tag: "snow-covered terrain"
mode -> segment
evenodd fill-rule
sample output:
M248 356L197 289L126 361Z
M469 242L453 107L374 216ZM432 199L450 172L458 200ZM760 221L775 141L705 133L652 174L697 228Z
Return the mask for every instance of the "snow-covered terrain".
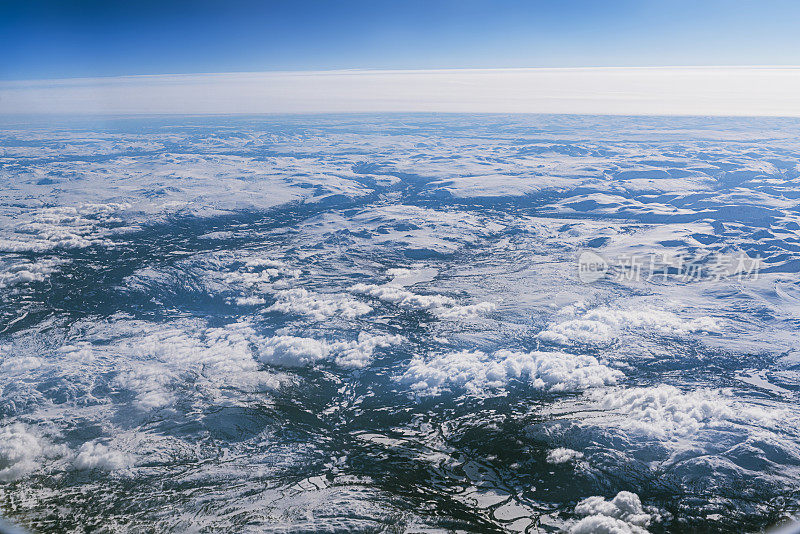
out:
M497 115L355 115L290 117L3 120L0 138L0 513L41 532L314 532L435 531L596 532L746 532L768 527L799 513L800 458L800 120L788 119L662 118ZM592 280L580 275L581 257L602 266Z

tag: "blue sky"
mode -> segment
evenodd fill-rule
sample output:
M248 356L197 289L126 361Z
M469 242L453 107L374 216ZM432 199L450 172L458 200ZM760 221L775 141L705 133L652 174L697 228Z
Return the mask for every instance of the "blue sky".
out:
M589 1L478 1L472 0L340 1L152 1L0 0L0 79L9 80L210 72L246 72L280 70L386 69L696 65L800 65L800 40L796 26L800 16L800 2L786 1Z

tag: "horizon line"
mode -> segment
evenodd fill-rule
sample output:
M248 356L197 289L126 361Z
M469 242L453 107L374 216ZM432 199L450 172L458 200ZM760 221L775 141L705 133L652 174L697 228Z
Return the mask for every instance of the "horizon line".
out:
M571 66L511 67L452 67L430 68L374 68L358 67L354 68L278 70L208 71L165 73L148 73L93 76L4 79L0 79L0 85L11 84L77 81L113 80L120 79L145 79L163 77L182 77L244 75L288 75L363 74L382 73L386 74L468 72L513 72L536 71L584 71L607 70L665 70L669 69L702 70L728 69L733 70L800 70L800 64L717 65L638 65Z

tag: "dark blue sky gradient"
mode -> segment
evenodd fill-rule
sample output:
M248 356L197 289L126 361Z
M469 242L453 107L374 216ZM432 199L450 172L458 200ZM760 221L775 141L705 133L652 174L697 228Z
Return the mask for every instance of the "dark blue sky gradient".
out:
M0 0L0 80L152 74L286 70L471 68L561 66L738 65L800 65L800 40L796 26L800 20L800 3L792 1L611 1L477 1L473 0L347 1L150 1Z

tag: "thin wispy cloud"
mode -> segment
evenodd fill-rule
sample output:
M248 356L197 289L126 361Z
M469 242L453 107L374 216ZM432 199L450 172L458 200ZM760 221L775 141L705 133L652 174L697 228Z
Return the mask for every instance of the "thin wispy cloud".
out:
M89 114L230 114L277 113L409 112L547 113L637 115L800 116L800 67L634 67L626 68L574 68L314 71L143 76L0 82L0 113Z

